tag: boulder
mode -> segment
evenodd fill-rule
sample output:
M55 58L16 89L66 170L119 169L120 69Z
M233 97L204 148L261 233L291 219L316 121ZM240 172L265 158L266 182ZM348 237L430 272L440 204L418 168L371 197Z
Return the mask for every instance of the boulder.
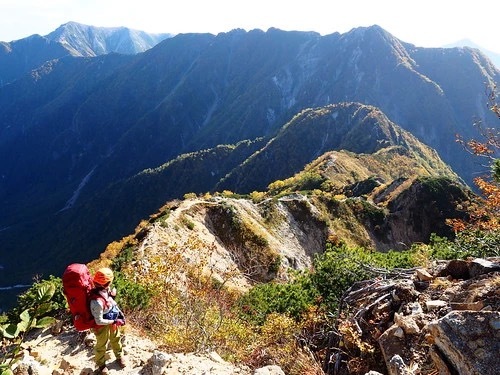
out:
M443 317L428 324L426 328L433 338L436 350L448 365L453 367L449 372L463 375L498 375L498 353L500 353L500 311L452 311ZM436 363L438 368L443 363Z

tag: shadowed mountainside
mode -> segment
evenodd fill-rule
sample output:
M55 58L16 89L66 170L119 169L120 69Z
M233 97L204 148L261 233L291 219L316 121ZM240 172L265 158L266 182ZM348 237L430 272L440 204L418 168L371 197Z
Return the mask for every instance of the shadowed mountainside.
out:
M247 176L250 182L253 171L261 170L259 156L265 154L269 163L279 165L283 152L282 142L295 150L295 159L290 159L291 164L296 166L308 164L305 170L294 176L290 174L281 182L283 171L278 168L272 173L257 174L255 185L267 180L270 184L269 199L302 191L324 191L327 195L314 198L321 208L310 209L303 199L284 199L282 204L294 212L284 216L280 225L284 225L295 215L301 216L293 220L304 224L300 232L289 236L314 237L314 249L307 248L306 252L320 252L330 231L347 242L381 250L406 248L413 242L427 242L432 232L442 235L451 235L450 229L444 224L446 218L462 216L454 207L460 201L463 207L469 197L455 173L441 161L435 152L389 121L378 109L356 103L346 103L307 111L291 120L276 139L264 144L261 139L254 142L243 142L235 146L222 146L182 156L158 168L144 171L131 178L109 186L80 205L76 200L76 205L25 225L15 226L2 233L5 247L14 249L23 234L29 232L31 237L22 239L32 248L44 249L42 254L28 263L22 256L7 260L8 268L17 270L17 278L28 281L30 273L59 274L68 262L89 262L109 243L132 231L139 221L154 212L166 202L188 191L199 193L221 191L216 185L222 176ZM224 204L220 204L221 210L212 211L219 222L212 228L225 228L234 219L224 218ZM348 144L364 133L364 146L356 142L350 146L355 150L364 149L370 152L356 153L349 150ZM325 144L323 134L330 134L330 143ZM46 263L44 259L58 259L57 263ZM256 224L265 225L265 214ZM305 147L302 152L297 143L300 139ZM333 152L342 144L347 150ZM233 241L228 240L227 247L235 246ZM337 195L345 197L345 201L335 199ZM319 219L312 211L323 213ZM317 159L316 152L324 152Z

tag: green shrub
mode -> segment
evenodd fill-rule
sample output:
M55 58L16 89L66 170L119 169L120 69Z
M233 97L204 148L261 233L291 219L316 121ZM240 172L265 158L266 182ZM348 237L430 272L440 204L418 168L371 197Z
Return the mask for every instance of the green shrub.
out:
M469 257L489 257L500 256L500 249L498 245L500 242L500 231L465 230L457 234L455 240L450 240L433 234L430 239L431 257L434 259L448 260L455 259L465 259Z
M168 227L168 225L167 221L170 215L171 211L170 209L165 209L165 211L160 216L155 219L155 222L159 222L162 227Z
M182 222L189 230L193 230L195 226L194 222L186 217L184 215L181 220L182 220Z
M418 249L414 248L407 251L401 251L391 250L385 253L381 252L375 252L369 253L372 259L371 263L375 266L385 269L389 270L396 269L400 269L411 268L419 265L419 258Z
M455 245L458 251L463 254L462 258L473 257L495 257L500 256L500 230L467 230L458 233L455 239Z
M315 189L320 189L321 185L325 182L325 178L318 173L312 172L305 172L298 175L298 179L296 183L295 189L299 191L307 191Z
M328 245L326 251L315 258L314 263L314 271L311 275L312 282L315 286L321 295L323 303L329 311L334 311L337 309L339 300L343 294L354 282L369 278L372 276L368 270L364 265L372 263L373 259L368 252L361 248L350 248L345 245L335 246Z
M50 299L46 301L44 305L45 313L51 313L56 314L56 312L64 311L67 305L66 300L62 292L62 280L59 278L51 275L48 279L35 282L29 289L20 295L17 300L17 305L12 310L7 313L8 319L10 321L16 320L21 313L26 310L33 309L40 300L41 299L40 292L54 289Z
M2 343L6 342L10 344L2 348L0 360L0 375L13 375L12 367L15 362L18 361L22 346L23 339L25 334L34 328L44 328L49 326L55 322L55 319L49 315L56 308L57 303L51 300L57 295L57 289L55 281L46 280L36 283L26 292L20 298L20 304L17 309L21 309L20 305L22 304L24 308L16 317L13 312L21 310L14 310L10 313L8 323L0 325L0 337Z
M297 278L292 282L285 284L272 283L260 284L253 288L238 301L239 308L244 319L256 324L260 325L264 324L268 315L275 313L284 314L297 320L299 320L304 312L315 303L318 293L312 284L308 274Z
M115 270L119 271L123 268L122 267L131 262L133 259L134 254L133 253L134 247L130 245L126 246L128 247L123 248L113 260L112 264L112 268Z
M401 252L391 251L385 253L369 251L363 248L351 248L343 244L336 246L328 244L325 252L316 256L314 260L314 269L300 274L291 282L287 284L270 283L259 285L253 288L239 300L239 308L246 319L262 326L268 316L273 313L284 314L297 320L312 306L320 307L328 311L335 311L342 296L348 288L356 282L371 278L386 270L415 267L419 259L418 252L414 250Z
M127 278L126 275L121 272L117 271L113 282L117 290L116 300L123 310L132 310L140 308L145 308L149 306L152 295L152 293L143 286Z
M317 256L314 263L315 269L311 276L314 284L321 294L329 308L335 308L339 299L348 288L356 282L372 278L379 275L382 272L388 272L395 269L400 269L411 268L417 266L420 260L420 254L417 249L412 249L405 251L396 251L392 250L388 252L369 251L361 247L349 247L344 244L337 245L327 244L327 249L324 253Z

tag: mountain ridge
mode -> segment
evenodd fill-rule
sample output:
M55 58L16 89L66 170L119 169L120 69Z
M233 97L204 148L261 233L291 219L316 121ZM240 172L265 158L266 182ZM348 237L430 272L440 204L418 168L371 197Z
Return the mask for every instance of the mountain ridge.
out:
M44 36L36 34L17 40L9 42L0 42L0 87L20 78L50 61L68 56L95 57L111 53L130 54L135 54L146 51L163 40L172 37L172 34L153 34L124 27L96 27L73 22L69 22L60 26L55 30Z
M229 190L248 193L253 189L265 189L269 183L279 179L286 178L296 173L299 169L324 153L331 150L343 150L355 153L373 154L379 149L391 146L400 145L416 155L430 152L429 150L423 151L423 146L408 133L396 126L377 108L356 103L341 103L313 109L305 109L286 124L282 128L259 152L254 154L234 171L225 176L216 186L216 190ZM449 173L448 168L443 164L436 170L436 164L430 170ZM284 169L278 173L276 165ZM253 182L245 184L244 180ZM259 165L258 157L262 160ZM267 162L272 159L271 165ZM270 177L266 176L271 173Z
M57 42L64 46L73 56L91 57L110 53L135 54L146 51L163 40L172 36L172 34L166 33L149 33L124 27L101 27L91 26L71 21L60 26L55 30L45 36L49 40Z
M482 52L495 64L497 68L500 67L500 53L492 51L484 47L479 45L473 41L469 39L463 39L461 40L447 44L443 46L444 48L463 47L467 47L479 49Z

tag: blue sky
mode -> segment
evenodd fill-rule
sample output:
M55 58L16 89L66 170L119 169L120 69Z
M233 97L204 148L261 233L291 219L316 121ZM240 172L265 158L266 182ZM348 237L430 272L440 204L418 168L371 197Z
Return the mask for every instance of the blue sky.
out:
M342 33L359 26L379 25L399 39L424 47L438 47L464 39L469 39L484 48L500 54L500 40L498 22L500 11L500 0L459 1L437 0L406 1L402 0L250 0L180 0L172 1L150 0L0 0L0 41L8 42L34 34L46 35L68 20L95 26L123 26L154 33L207 32L216 34L238 28L249 30L257 28L264 30L274 27L286 30L316 31L323 35L338 32Z

